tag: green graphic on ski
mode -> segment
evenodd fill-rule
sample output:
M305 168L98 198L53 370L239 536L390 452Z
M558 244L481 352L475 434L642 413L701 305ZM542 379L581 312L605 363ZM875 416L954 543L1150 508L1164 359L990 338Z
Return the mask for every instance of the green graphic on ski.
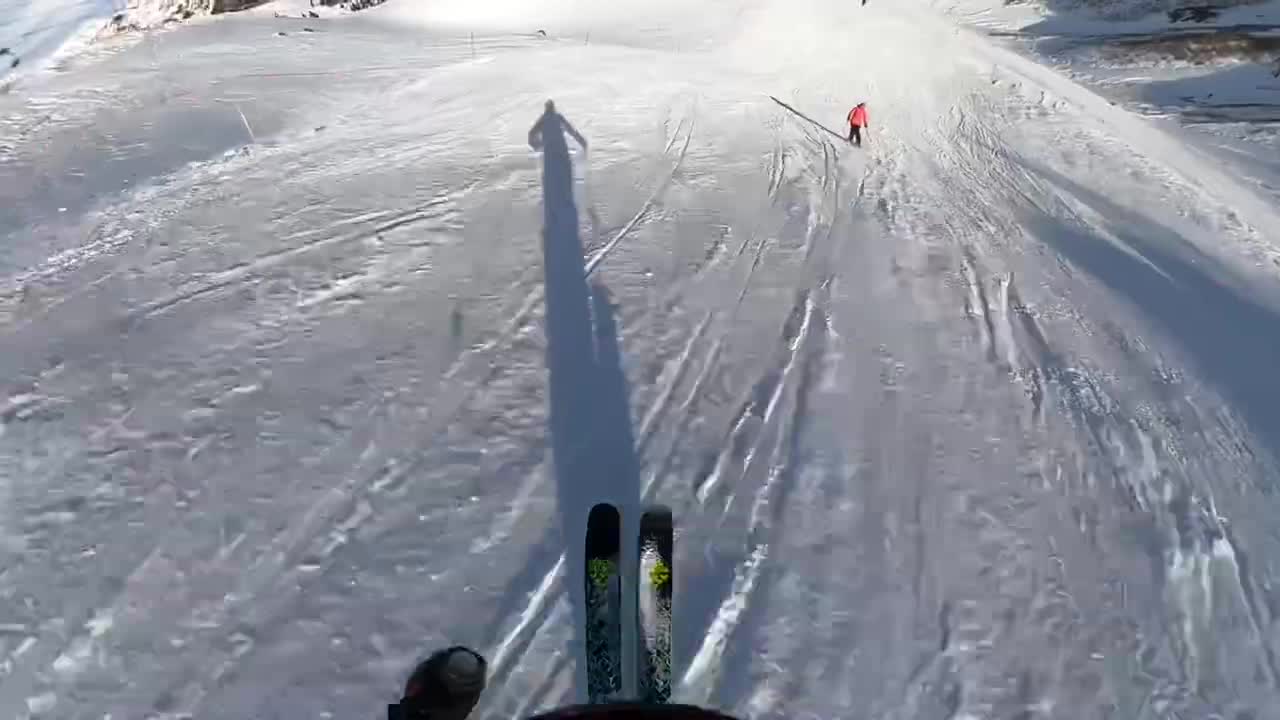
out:
M621 629L622 607L622 588L620 564L621 518L617 509L611 505L601 504L593 507L589 514L585 543L586 577L586 626L585 630L588 701L594 703L620 699L622 692L622 644Z
M659 703L668 702L671 696L672 670L673 602L674 576L673 553L674 545L672 513L668 508L649 508L642 516L640 520L638 598L637 608L639 627L639 680L638 687L641 701Z

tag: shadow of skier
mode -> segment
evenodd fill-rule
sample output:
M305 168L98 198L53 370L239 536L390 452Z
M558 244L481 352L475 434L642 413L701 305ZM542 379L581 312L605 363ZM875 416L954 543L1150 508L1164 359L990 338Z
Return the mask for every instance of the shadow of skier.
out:
M1219 390L1248 423L1251 431L1270 453L1280 456L1280 384L1274 381L1275 369L1280 366L1280 314L1238 284L1230 272L1196 248L1194 241L1138 210L1126 207L1052 169L1024 159L1022 165L1051 185L1078 199L1104 220L1103 227L1122 243L1125 250L1096 230L1073 225L1041 212L1030 215L1025 223L1040 240L1123 298L1128 298L1141 313L1182 347L1205 379ZM1274 492L1278 484L1272 479L1258 478L1266 492Z
M634 576L635 539L638 531L639 472L631 423L628 388L621 362L613 304L602 285L588 286L573 190L573 173L566 133L586 150L587 142L548 100L545 111L528 133L530 146L543 151L544 224L543 245L546 298L546 354L549 377L550 430L563 540L568 560L568 581L574 613L574 641L580 666L575 681L577 699L586 701L585 642L585 540L588 514L596 503L610 503L621 513L620 526L591 537L593 556L619 556L619 566L624 578ZM635 617L634 589L623 583L622 617ZM634 649L623 631L624 675Z
M813 118L774 96L770 96L771 100L794 115L806 121L843 142L848 142L847 138Z

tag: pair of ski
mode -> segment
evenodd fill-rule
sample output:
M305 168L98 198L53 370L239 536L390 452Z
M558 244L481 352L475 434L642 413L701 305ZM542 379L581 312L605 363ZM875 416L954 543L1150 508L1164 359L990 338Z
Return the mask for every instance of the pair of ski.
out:
M672 623L674 529L671 510L664 508L650 508L641 515L639 530L637 563L622 563L621 552L631 544L623 542L621 515L615 506L603 504L594 506L589 515L585 541L586 653L588 700L592 703L634 700L650 703L669 702L672 679ZM627 698L623 675L624 661L624 611L623 594L628 591L637 592L636 615L631 620L637 642L634 666L637 676L634 686L640 697ZM628 567L638 569L638 576L624 581L623 574Z

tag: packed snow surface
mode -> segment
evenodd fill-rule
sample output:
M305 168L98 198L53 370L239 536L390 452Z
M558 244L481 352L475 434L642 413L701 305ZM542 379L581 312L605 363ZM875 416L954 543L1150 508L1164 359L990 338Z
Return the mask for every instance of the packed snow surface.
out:
M0 57L0 84L19 71L43 66L69 56L83 48L114 13L124 4L124 0L0 0L0 48L8 51ZM19 65L14 66L14 58L18 59Z
M929 0L932 5L956 21L1017 44L1040 59L1112 101L1139 112L1229 166L1239 179L1280 203L1280 34L1280 0L1263 2L1179 3L1183 7L1137 16L1132 11L1151 5L1145 0L1110 0L1083 4L1067 0L1011 4L998 0Z
M491 682L476 717L510 718L581 698L582 526L594 502L618 503L630 528L644 503L670 505L677 525L674 615L677 698L757 718L1020 719L1269 718L1280 705L1277 455L1280 445L1280 212L1273 197L1195 144L918 0L706 0L694 11L685 0L454 0L394 3L354 16L281 20L260 11L160 32L88 66L0 98L0 717L87 720L377 717L416 658L448 642L472 645L490 660ZM861 150L844 141L843 116L861 98L870 104L870 138Z

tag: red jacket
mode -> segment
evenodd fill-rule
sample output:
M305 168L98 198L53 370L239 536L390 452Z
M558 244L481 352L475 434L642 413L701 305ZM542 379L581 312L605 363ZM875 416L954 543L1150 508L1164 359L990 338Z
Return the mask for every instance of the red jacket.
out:
M866 109L864 105L859 105L851 110L848 116L848 121L852 126L859 127L865 127L869 125Z

